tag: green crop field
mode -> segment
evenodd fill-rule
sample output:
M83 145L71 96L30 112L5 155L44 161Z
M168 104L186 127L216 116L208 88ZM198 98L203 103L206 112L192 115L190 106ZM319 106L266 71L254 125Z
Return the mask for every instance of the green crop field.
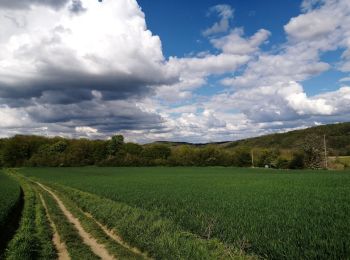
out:
M195 259L229 258L233 254L243 257L255 256L271 259L350 259L350 171L285 171L258 169L228 168L93 168L28 168L20 170L21 173L46 185L58 192L62 198L76 204L83 210L88 212L104 225L118 232L125 241L154 257L164 259L188 258Z
M20 188L19 184L5 175L0 171L0 258L11 234L15 230L11 230L14 228L11 219L15 218L14 213L15 215L16 208L20 202Z
M4 225L4 222L8 215L19 199L20 195L20 187L16 182L0 172L0 226Z

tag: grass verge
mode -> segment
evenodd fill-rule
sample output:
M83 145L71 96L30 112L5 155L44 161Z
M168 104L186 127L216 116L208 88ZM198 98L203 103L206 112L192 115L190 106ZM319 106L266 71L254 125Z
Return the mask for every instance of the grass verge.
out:
M53 236L53 231L49 221L48 220L44 206L42 202L38 196L38 194L36 191L36 201L37 201L35 209L36 213L36 222L35 220L37 236L39 240L40 244L40 249L41 249L38 255L39 259L55 259L57 256L57 252L54 245L53 244L52 240Z
M52 259L56 258L56 252L52 243L52 231L50 226L45 218L46 218L45 212L41 203L36 193L31 184L24 179L24 178L14 174L14 172L8 171L8 173L20 183L24 193L24 205L21 219L19 227L15 235L7 247L4 258L9 260L44 259Z

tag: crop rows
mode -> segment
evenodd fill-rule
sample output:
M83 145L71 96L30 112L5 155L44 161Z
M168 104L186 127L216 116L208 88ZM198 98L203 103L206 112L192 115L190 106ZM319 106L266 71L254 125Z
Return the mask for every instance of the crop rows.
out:
M98 216L99 220L120 231L124 237L136 244L132 239L135 235L132 230L138 228L137 233L147 234L143 240L136 245L153 253L162 251L158 248L152 248L147 245L149 239L153 235L146 232L149 225L141 225L147 222L149 214L156 216L170 226L186 231L203 239L215 239L228 246L271 259L308 259L312 258L329 259L345 259L350 257L350 196L350 176L348 172L319 172L303 171L299 172L237 169L230 168L89 168L72 168L68 169L36 169L35 173L28 169L22 172L49 182L60 183L90 193L81 197L76 193L73 199ZM110 206L102 207L100 202L89 203L95 199L93 193L116 203L116 212L130 211L129 218L119 214L115 221L110 213ZM134 218L136 222L130 222L131 229L122 226ZM137 208L141 215L133 215ZM71 191L66 194L75 194Z
M43 181L37 178L25 177L13 170L7 173L19 183L23 190L24 196L24 202L19 227L8 245L3 258L8 260L25 259L55 259L60 255L65 254L73 259L148 259L152 258L161 259L252 259L256 257L246 255L233 247L229 247L216 239L202 238L197 235L183 230L175 223L167 219L162 218L158 213L131 207L125 204L114 201L64 186ZM57 246L63 244L63 248Z
M117 203L108 199L101 198L95 195L59 185L51 185L54 189L59 191L68 197L81 207L84 211L88 212L109 228L116 231L129 243L148 253L152 256L158 259L227 259L231 258L240 259L250 258L231 248L225 247L225 245L216 240L210 240L202 239L195 235L188 232L185 232L178 228L176 224L168 220L164 220L158 215L147 211L134 208L122 203Z
M9 260L15 260L22 259L26 260L37 259L54 259L58 258L58 253L66 250L66 258L95 260L96 259L132 259L144 259L144 256L136 254L109 238L99 226L92 217L85 215L77 205L61 194L57 198L55 193L50 193L34 181L24 177L12 170L7 173L19 183L23 190L24 194L24 205L21 213L21 217L19 227L9 243L2 258ZM71 218L77 219L79 225L82 224L84 232L87 232L85 236L81 236L79 229L75 224L71 222ZM56 198L62 199L64 207L68 208L72 218L67 217ZM107 247L108 251L105 257L101 256L97 250ZM92 241L97 238L100 248L91 246L87 241ZM64 249L60 248L60 252L56 252L58 248L56 242L64 246ZM57 232L58 241L54 241L54 232Z

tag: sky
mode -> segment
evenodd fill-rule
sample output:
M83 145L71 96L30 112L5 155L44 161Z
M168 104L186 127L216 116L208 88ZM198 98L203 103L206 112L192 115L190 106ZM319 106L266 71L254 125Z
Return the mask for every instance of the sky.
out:
M167 1L157 0L26 0L19 1L0 0L0 138L20 134L31 134L77 138L105 139L114 134L123 134L127 141L145 143L160 140L192 142L196 143L233 140L325 124L350 121L350 0L271 0L267 1L253 0L242 1L236 0Z

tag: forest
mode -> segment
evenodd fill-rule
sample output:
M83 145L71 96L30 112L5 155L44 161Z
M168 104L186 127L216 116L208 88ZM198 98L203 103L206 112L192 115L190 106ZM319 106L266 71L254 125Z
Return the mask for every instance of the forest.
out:
M123 135L115 135L107 140L71 139L60 137L50 137L21 135L0 139L0 167L35 167L46 166L50 167L95 166L210 166L263 167L285 169L298 169L309 168L314 169L331 168L342 169L350 166L345 162L339 162L337 155L350 155L349 146L346 141L350 136L346 133L334 132L334 129L345 129L343 124L327 126L328 133L327 138L327 151L325 151L325 135L321 135L326 131L319 131L320 127L280 134L270 135L234 142L202 144L194 144L163 142L157 142L143 145L124 141ZM332 136L329 129L333 129L333 133L338 134ZM337 150L337 145L342 148Z

